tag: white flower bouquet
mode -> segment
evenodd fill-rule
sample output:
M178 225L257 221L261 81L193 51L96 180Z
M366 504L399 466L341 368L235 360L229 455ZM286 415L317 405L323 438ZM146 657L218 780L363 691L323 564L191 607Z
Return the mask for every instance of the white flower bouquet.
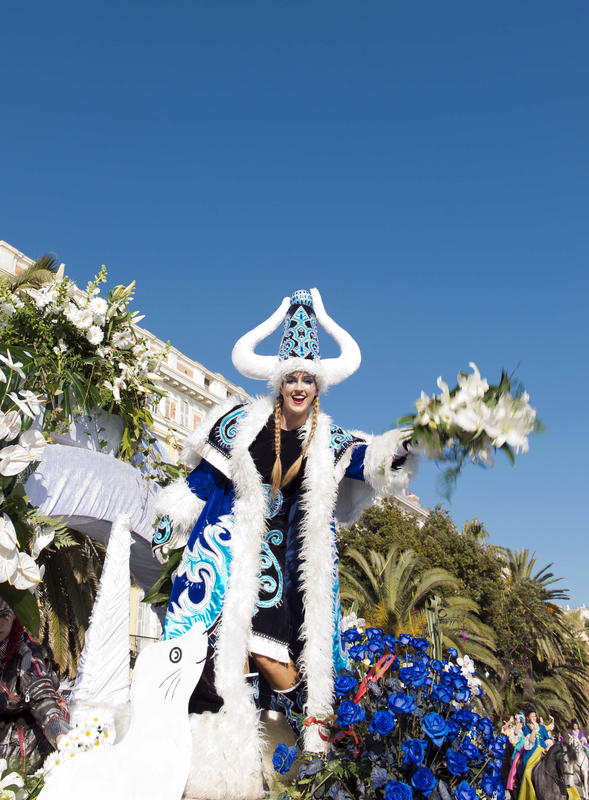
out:
M120 416L124 426L119 457L130 461L145 443L145 435L153 423L148 405L163 392L155 385L158 378L155 371L162 354L151 353L145 340L138 333L134 326L142 317L129 309L135 284L114 287L105 298L100 295L100 285L106 281L106 268L102 267L98 276L82 291L67 277L60 277L42 286L13 289L8 281L0 281L0 347L8 347L23 363L32 365L30 390L44 402L44 433L65 433L71 421L78 415L89 415L97 408Z
M476 365L470 361L471 373L459 372L456 386L451 390L439 376L437 384L441 392L430 397L424 391L416 402L417 413L400 419L398 424L404 427L415 449L425 452L429 458L452 464L444 472L445 495L450 492L466 459L482 465L493 466L493 452L499 449L504 451L513 463L516 454L528 452L528 435L542 429L535 410L529 403L529 395L520 387L513 387L511 378L503 371L498 385L490 385L486 379L482 378Z

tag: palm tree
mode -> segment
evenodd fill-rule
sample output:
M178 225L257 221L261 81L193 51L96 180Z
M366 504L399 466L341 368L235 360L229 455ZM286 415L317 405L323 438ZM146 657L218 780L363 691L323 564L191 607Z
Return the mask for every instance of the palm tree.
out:
M39 639L48 646L61 673L66 674L71 678L75 677L97 589L105 552L104 547L91 538L70 530L56 538L55 546L44 551L39 561L45 565L44 578L37 591L41 620Z
M443 648L455 647L460 653L468 652L485 670L479 677L493 710L497 712L501 705L500 696L488 678L490 669L498 675L504 673L501 664L494 654L495 638L492 628L482 623L478 616L479 608L474 601L458 594L459 582L451 573L441 568L422 569L422 562L413 550L403 550L393 545L386 556L371 549L366 559L358 550L346 551L345 560L351 560L361 573L360 579L345 565L340 568L342 583L341 595L343 600L357 602L362 616L370 623L396 635L402 632L410 632L413 636L427 634L426 601L445 589L446 595L439 600L439 627Z
M22 289L31 288L36 288L40 285L54 280L62 276L62 267L56 267L57 261L56 257L49 254L45 254L18 275L10 276L6 278L12 292Z

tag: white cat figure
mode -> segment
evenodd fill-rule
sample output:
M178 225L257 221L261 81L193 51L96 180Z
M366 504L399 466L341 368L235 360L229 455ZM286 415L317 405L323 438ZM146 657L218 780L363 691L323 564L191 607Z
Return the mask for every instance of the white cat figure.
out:
M180 800L187 781L192 751L192 742L188 713L188 700L202 673L207 651L207 635L203 624L198 622L183 636L156 643L142 650L136 662L131 688L131 721L128 733L120 743L80 754L53 769L37 800L105 800Z

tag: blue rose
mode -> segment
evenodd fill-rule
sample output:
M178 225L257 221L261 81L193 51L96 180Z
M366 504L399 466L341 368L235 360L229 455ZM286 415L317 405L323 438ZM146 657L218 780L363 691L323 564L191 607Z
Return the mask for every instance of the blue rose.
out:
M479 720L477 724L477 728L480 732L482 736L485 740L489 740L493 735L493 725L491 721L488 717L484 717ZM500 737L497 737L497 741L498 740L505 735L501 734ZM507 740L507 736L503 738Z
M456 658L458 655L458 653L456 649L454 648L449 648L448 651L449 656L453 658Z
M413 679L414 673L414 667L413 666L409 667L402 667L399 671L399 678L404 684L409 685L411 684Z
M448 732L448 740L450 741L454 739L460 732L460 728L456 721L452 719L447 720Z
M409 739L402 743L402 749L404 753L403 764L408 764L412 763L419 766L423 763L427 746L427 740Z
M462 688L456 692L455 697L456 702L467 702L471 697L471 691L467 688Z
M296 758L296 746L288 747L284 744L279 744L276 748L273 755L272 762L275 770L281 774L286 774L290 769Z
M427 669L424 664L418 662L411 665L413 666L401 668L399 672L399 679L405 684L412 685L416 687L419 687L423 685L426 679L427 673Z
M411 782L412 786L426 796L429 796L437 784L437 779L428 767L421 767L412 775Z
M300 768L299 773L299 780L311 777L316 774L322 769L324 763L320 758L315 758L307 764L303 764Z
M396 649L396 641L394 636L390 635L386 635L384 638L384 644L387 650L391 653L395 653Z
M401 692L390 696L388 700L388 706L390 711L397 714L397 713L410 714L416 709L416 701L412 696Z
M362 634L356 629L349 629L342 633L342 638L346 643L351 644L362 640Z
M346 674L339 675L334 684L334 690L337 697L342 697L354 690L357 685L357 680L352 675Z
M496 781L492 777L488 775L484 775L480 785L480 787L486 794L490 796L494 793Z
M419 637L415 637L413 640L413 646L416 650L423 651L427 650L430 646L430 642L425 638Z
M469 739L465 739L460 746L460 752L469 760L474 760L480 756L480 751Z
M413 800L413 789L408 785L399 781L388 781L385 788L385 800Z
M435 658L430 661L430 668L432 671L439 672L443 669L443 662Z
M442 745L448 732L448 727L446 721L438 714L434 712L431 712L422 718L422 728L424 732L434 743L438 748Z
M461 728L465 730L469 730L473 728L476 724L479 716L471 712L466 709L461 709L451 716Z
M495 784L495 794L496 800L505 800L506 795L505 792L505 786L501 780L497 780Z
M365 634L369 641L375 638L383 638L383 630L379 628L374 627L370 627L365 629Z
M433 678L432 680L431 676L427 676L424 683L426 687L431 687L433 683Z
M501 733L496 737L496 741L499 742L505 746L509 743L509 739L508 738L505 734ZM481 720L479 724L480 725L485 720ZM493 730L493 729L491 724L491 734ZM486 721L490 722L490 719Z
M337 711L337 721L340 726L345 728L365 719L365 713L364 709L352 701L347 700L342 702Z
M381 639L375 638L369 640L366 646L367 654L381 655L384 651L384 645Z
M438 684L432 688L432 696L440 702L445 703L449 703L453 698L453 692L451 688L442 684Z
M489 753L495 758L503 758L505 750L505 746L502 741L498 741L496 738L492 743L489 748Z
M360 644L356 644L349 648L347 655L353 660L360 661L365 658L366 652L364 645Z
M398 644L406 647L411 645L413 641L413 637L411 635L407 634L401 634L397 639Z
M488 763L486 770L486 774L490 775L491 777L496 778L500 777L502 770L502 761L498 760L493 760Z
M377 711L372 718L369 728L370 732L376 732L382 735L387 735L394 729L396 722L395 716L388 711Z
M456 800L478 800L477 794L475 789L471 787L469 783L464 779L458 786L455 791L455 796Z
M448 749L446 752L446 763L449 770L453 775L459 775L468 771L467 758L461 753Z

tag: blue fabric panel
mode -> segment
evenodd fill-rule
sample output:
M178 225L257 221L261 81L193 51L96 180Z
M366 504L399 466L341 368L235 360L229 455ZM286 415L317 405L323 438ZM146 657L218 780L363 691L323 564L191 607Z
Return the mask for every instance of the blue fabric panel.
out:
M359 445L354 448L349 466L346 468L345 477L362 481L364 481L364 461L367 445Z

